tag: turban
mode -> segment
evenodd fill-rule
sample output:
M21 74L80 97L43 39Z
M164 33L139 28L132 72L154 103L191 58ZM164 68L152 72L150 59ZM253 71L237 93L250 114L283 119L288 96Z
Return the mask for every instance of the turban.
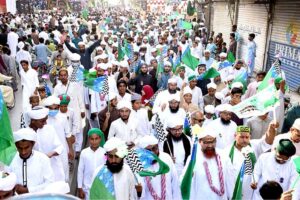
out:
M188 80L189 82L195 80L196 80L196 75L190 75L188 78Z
M227 53L222 52L221 54L220 52L220 57L225 58L227 57Z
M243 88L243 84L240 82L234 82L231 87L231 89L236 88Z
M192 89L191 91L190 87L185 87L183 91L183 95L190 94L192 94Z
M7 175L7 174L1 171L0 172L0 177L1 175L0 182L0 191L10 191L14 188L16 184L17 178L15 174L11 172Z
M168 61L164 61L164 66L172 66L172 64Z
M108 100L110 101L116 98L117 96L117 94L113 92L110 92L108 96Z
M180 102L180 97L179 93L174 93L176 94L170 94L168 100L169 101L176 100L174 101Z
M171 83L177 83L177 82L176 78L171 78L169 79L168 80L168 84Z
M277 150L277 151L280 155L284 155L289 157L293 156L296 152L296 149L291 140L287 139L281 139L279 142L279 143L276 150Z
M24 128L20 129L18 131L14 132L14 141L17 142L23 140L31 141L35 142L37 138L36 137L37 134L32 129L28 128Z
M184 119L183 119L179 117L172 118L174 117L170 118L169 118L166 123L166 127L169 128L173 128L177 126L183 126L184 122Z
M74 53L70 55L70 60L73 61L80 61L81 56L79 54L75 53Z
M299 118L295 120L292 126L292 128L294 128L298 130L300 130L300 118Z
M279 84L283 79L281 77L277 77L274 82L275 84Z
M31 120L32 119L36 119L34 120L42 119L48 116L49 110L49 109L42 106L35 106L34 108L27 113Z
M245 132L250 133L250 128L246 126L238 126L237 129L237 131L235 132L240 133L244 133Z
M70 101L70 96L66 95L68 94L64 94L59 96L60 101L60 105L68 105Z
M78 46L82 45L85 46L85 43L81 41L81 42L78 43Z
M100 55L101 60L102 59L104 59L108 58L108 55L104 53Z
M216 138L216 136L215 129L212 127L206 126L208 127L203 128L200 132L198 136L199 139L201 139L207 136L210 136Z
M99 135L101 138L100 147L103 147L105 143L105 139L104 134L99 128L93 128L88 131L88 136L91 136L93 134Z
M99 63L101 64L97 64L96 69L96 70L100 69L105 70L107 70L107 65L104 63Z
M157 138L153 137L155 136L149 135L145 135L147 136L142 137L139 143L139 147L141 148L145 148L150 145L154 145L158 144L158 142Z
M122 61L119 63L121 67L123 67L129 69L129 67L128 62L124 60L125 61Z
M207 105L204 107L204 111L207 113L214 114L215 113L215 109L213 105Z
M222 112L226 111L231 112L232 110L232 106L229 104L222 104L218 106L217 105L216 109L218 112Z
M17 46L18 46L19 49L23 49L25 45L24 42L19 42Z
M217 87L218 86L214 83L212 82L208 84L207 85L207 89L211 88L216 89Z
M109 152L115 149L117 150L116 155L121 158L124 158L127 154L128 153L127 146L125 143L125 142L118 138L114 137L111 138L104 144L104 148L106 152Z
M57 97L52 95L52 96L47 97L44 101L43 104L44 106L59 105L60 105L60 99Z
M129 108L127 109L132 110L132 106L130 102L125 100L120 100L122 101L118 102L117 106L117 110L118 108L119 110L125 108Z

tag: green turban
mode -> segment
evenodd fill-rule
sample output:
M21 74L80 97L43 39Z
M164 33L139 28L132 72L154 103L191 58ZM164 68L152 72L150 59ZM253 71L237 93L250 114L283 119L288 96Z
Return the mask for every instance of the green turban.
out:
M196 75L192 75L188 77L188 80L189 82L196 79Z
M289 157L293 156L296 152L296 149L294 145L291 140L287 139L281 139L278 144L277 149L276 149L279 154L282 155Z
M70 96L66 95L68 94L64 94L59 96L60 101L60 105L68 105L70 101Z
M238 126L237 129L237 131L235 132L240 133L245 132L250 133L250 128L246 126Z
M88 136L91 136L93 134L99 135L101 138L100 147L103 147L105 143L105 139L104 134L99 128L93 128L88 131Z
M274 82L275 84L279 84L283 79L281 77L277 77Z

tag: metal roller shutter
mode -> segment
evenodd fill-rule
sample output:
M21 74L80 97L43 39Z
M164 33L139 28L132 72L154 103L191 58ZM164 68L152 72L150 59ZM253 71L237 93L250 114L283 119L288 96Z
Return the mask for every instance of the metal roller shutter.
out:
M239 35L240 33L241 40L239 44L239 53L238 51L239 58L246 59L247 55L247 51L248 35L251 33L255 33L256 36L254 40L256 43L257 47L256 51L255 68L256 71L265 68L263 67L265 56L266 43L268 20L268 13L267 9L268 5L262 4L254 4L254 1L241 1L239 5L238 12L238 24L237 24Z
M229 38L231 31L232 24L228 8L228 3L224 2L215 2L213 5L213 10L212 29L215 33L214 38L218 33L222 33L224 42L226 42L228 47L229 43Z
M300 14L299 10L300 6L300 1L288 0L280 0L276 1L275 8L273 23L268 54L267 65L269 69L275 57L279 52L282 57L282 68L285 72L288 86L289 85L290 89L294 91L299 89L300 85L300 28Z

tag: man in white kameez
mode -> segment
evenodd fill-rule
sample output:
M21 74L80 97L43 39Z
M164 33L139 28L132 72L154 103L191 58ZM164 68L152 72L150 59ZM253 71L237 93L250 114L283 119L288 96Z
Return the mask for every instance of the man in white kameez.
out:
M118 103L117 108L119 110L120 118L112 122L109 132L108 137L108 139L115 137L125 141L128 146L128 147L132 147L136 145L139 141L139 140L142 135L139 131L137 127L138 121L133 117L131 115L132 106L130 102L126 101L123 100Z
M273 142L274 138L276 134L276 123L271 123L268 128L267 132L263 135L261 139L254 139L250 140L251 136L250 133L250 128L246 126L238 126L235 136L235 140L232 145L230 145L223 150L224 156L228 156L230 158L231 162L230 168L229 168L226 183L228 186L228 194L231 200L233 193L234 189L240 170L245 159L245 155L243 155L244 151L248 148L251 153L252 151L257 159L261 154L266 152L271 149L271 146ZM252 199L253 191L250 186L252 181L252 176L245 174L243 179L242 194L244 199Z
M36 142L34 146L34 149L39 151L43 153L49 157L54 174L55 181L65 181L65 175L63 166L63 162L60 156L64 150L63 144L61 143L53 126L46 124L49 112L49 109L42 106L37 106L28 112L28 117L30 118L30 122L29 126L32 130L36 132L37 138Z
M136 181L132 172L128 165L124 163L124 158L127 154L127 146L124 141L123 141L118 138L112 137L105 143L104 147L107 157L106 163L99 166L94 172L92 185L90 190L90 194L89 199L108 199L103 196L108 194L108 188L113 188L113 193L110 192L109 196L113 196L117 200L129 199L132 200L138 199L137 196L136 185ZM93 183L100 180L107 188L105 189L106 194L103 192L99 192L97 185ZM104 179L103 177L109 177Z
M216 119L211 122L208 126L213 128L214 129L216 133L217 141L216 147L220 149L223 149L229 145L231 145L234 140L234 136L236 131L237 126L235 122L231 120L232 111L231 113L232 106L228 104L224 104L217 106L216 109L219 113L219 118Z
M6 171L15 173L16 177L16 182L15 191L19 194L40 192L51 183L54 182L54 176L53 171L51 167L50 160L46 155L38 151L33 150L34 145L37 140L37 135L32 129L28 128L24 128L19 130L14 133L14 139L18 152L7 169Z
M214 130L206 127L198 134L199 141L197 150L196 155L196 161L193 173L193 176L191 184L190 199L193 200L203 199L216 200L220 200L227 199L228 197L226 185L226 174L230 160L226 157L221 157L219 152L216 148L216 144L218 139ZM184 169L182 174L181 179L182 180L189 165L187 164ZM189 157L186 163L189 163L191 157Z
M50 96L45 99L45 100L43 104L49 109L49 113L47 121L47 124L53 126L59 139L61 144L63 144L64 148L63 152L60 156L62 160L62 164L63 164L66 181L67 183L69 180L69 165L68 158L73 159L74 157L74 152L72 146L72 134L71 134L68 121L67 116L59 112L60 99L54 96Z
M204 109L204 102L202 92L200 88L196 86L197 84L197 79L196 75L190 75L188 78L189 86L192 91L192 103L198 106L202 112Z
M252 183L251 186L255 190L253 200L260 199L259 189L263 184L269 180L277 181L281 186L284 192L290 190L293 184L299 175L296 170L292 159L290 158L296 153L296 149L292 142L288 139L281 139L278 144L275 151L269 152L261 155L258 159L254 169L254 178L255 182ZM296 187L293 196L294 199L300 199L299 192L299 187Z
M19 50L16 55L16 62L19 64L17 65L21 67L21 65L20 61L25 60L29 61L30 64L32 61L32 57L28 51L24 50L25 45L24 42L19 42L18 45Z
M12 28L10 32L8 33L7 38L7 44L8 44L11 51L11 55L14 56L16 55L18 42L19 37L17 33L16 32L15 33L16 29Z
M145 177L141 178L142 186L143 189L141 199L146 200L150 200L155 199L153 195L156 194L159 198L164 199L162 196L163 192L165 195L165 199L169 199L178 200L182 199L180 190L178 177L176 169L172 159L168 154L160 151L159 152L158 141L154 136L144 136L141 140L139 146L153 152L155 154L165 163L169 166L170 170L168 173L162 175L158 175L154 177ZM157 171L159 167L158 163L154 163L153 165L149 167L149 171ZM165 184L162 189L162 180L165 179ZM151 185L154 191L150 190Z

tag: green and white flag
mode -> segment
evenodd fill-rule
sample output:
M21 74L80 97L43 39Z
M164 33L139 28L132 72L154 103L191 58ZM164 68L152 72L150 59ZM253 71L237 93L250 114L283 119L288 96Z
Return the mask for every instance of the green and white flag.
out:
M253 96L249 98L234 106L233 105L232 112L233 112L240 118L246 118L254 116L259 116L265 114L265 113L270 111L275 107L279 105L279 94L274 85L272 84L260 92Z

